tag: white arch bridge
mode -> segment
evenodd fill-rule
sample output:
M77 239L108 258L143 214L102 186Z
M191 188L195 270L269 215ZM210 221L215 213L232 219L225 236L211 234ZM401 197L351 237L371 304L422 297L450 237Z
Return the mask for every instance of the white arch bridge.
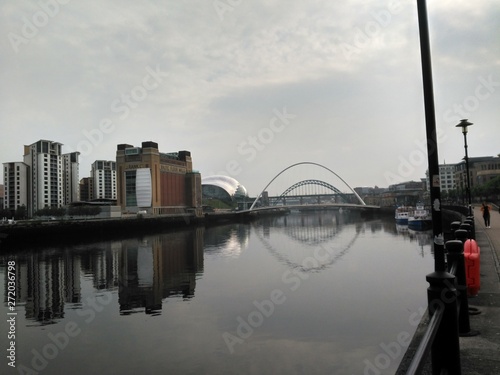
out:
M338 209L342 208L366 211L375 211L379 209L379 206L367 205L354 189L336 173L330 169L318 163L312 162L301 162L293 164L279 172L264 188L256 198L248 211L277 211L287 209L309 210L322 209ZM286 171L300 165L312 165L324 169L332 174L346 185L350 191L350 193L343 192L333 185L322 180L316 179L308 179L299 181L293 184L282 192L279 196L268 196L266 192L269 186L281 175Z

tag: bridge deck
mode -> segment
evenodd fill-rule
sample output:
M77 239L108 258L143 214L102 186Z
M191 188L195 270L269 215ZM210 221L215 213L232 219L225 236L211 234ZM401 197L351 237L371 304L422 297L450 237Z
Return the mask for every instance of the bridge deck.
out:
M292 205L282 205L276 206L258 207L251 210L245 210L240 212L265 211L273 211L287 209L300 209L304 210L315 209L338 209L342 208L344 209L367 210L376 210L380 209L380 206L368 205L353 204L345 203L333 203L331 204L314 204Z

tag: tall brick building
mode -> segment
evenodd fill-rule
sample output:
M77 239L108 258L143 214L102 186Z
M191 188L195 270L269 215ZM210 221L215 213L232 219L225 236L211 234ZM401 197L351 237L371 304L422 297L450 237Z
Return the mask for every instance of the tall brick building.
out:
M141 148L126 144L117 145L116 160L117 204L125 211L134 212L140 210L145 210L153 214L179 213L194 209L197 215L201 215L202 198L201 183L201 175L192 169L191 153L187 151L182 151L170 153L160 153L157 143L150 141L142 142Z

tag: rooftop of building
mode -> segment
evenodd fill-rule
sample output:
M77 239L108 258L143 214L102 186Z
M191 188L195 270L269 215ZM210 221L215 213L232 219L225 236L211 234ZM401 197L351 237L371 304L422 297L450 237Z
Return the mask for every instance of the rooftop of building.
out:
M248 196L247 190L240 182L233 178L228 176L222 175L212 175L214 176L203 177L201 182L202 186L205 185L210 185L219 187L223 189L232 197L241 196Z
M151 141L145 141L141 143L141 147L135 146L128 144L117 144L117 151L123 151L127 155L137 155L141 153L143 149L149 148L152 149L159 150L158 143ZM186 157L191 157L191 152L186 150L183 150L175 152L159 152L160 158L165 159L186 161Z

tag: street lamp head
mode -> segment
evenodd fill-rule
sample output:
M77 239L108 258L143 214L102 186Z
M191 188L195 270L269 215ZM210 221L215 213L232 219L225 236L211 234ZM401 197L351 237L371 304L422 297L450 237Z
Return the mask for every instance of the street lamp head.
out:
M468 123L467 119L462 119L460 123L455 126L457 127L461 127L462 129L463 134L467 134L467 130L468 126L470 126L474 124L469 122Z

